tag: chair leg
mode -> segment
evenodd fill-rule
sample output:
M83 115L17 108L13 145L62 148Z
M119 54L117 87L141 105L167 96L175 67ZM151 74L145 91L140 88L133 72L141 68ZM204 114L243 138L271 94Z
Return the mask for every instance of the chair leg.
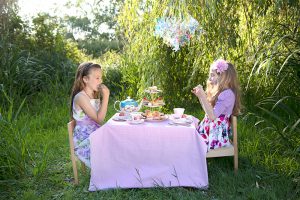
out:
M238 170L238 154L239 153L235 152L234 157L234 170L236 174Z
M238 147L237 132L237 119L236 117L232 117L233 133L233 137L234 153L234 170L236 174L238 170Z
M73 154L71 154L72 165L73 167L74 179L74 183L76 186L79 182L78 177L78 173L77 168L75 155Z

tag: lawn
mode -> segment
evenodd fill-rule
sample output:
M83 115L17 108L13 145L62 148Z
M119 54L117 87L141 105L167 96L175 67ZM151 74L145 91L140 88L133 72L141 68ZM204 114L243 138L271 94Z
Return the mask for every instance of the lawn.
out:
M16 122L15 129L24 130L20 138L23 142L23 147L26 147L28 154L23 158L28 160L28 164L23 167L15 168L14 173L19 173L17 178L1 181L1 197L4 199L295 199L299 198L299 182L293 179L292 173L299 169L299 163L291 158L270 150L270 147L266 141L270 138L258 132L239 117L238 129L239 145L239 170L237 174L234 174L232 157L208 159L209 187L206 191L192 188L163 188L141 189L121 189L93 192L88 192L89 178L89 170L84 175L80 170L79 177L80 184L76 186L72 184L72 180L73 173L69 153L68 135L66 125L68 121L68 98L63 95L56 98L40 95L29 108L25 108L19 118ZM114 114L113 103L111 99L107 116L107 120ZM200 107L199 111L187 112L201 118ZM12 155L15 150L10 145L6 151L11 151Z

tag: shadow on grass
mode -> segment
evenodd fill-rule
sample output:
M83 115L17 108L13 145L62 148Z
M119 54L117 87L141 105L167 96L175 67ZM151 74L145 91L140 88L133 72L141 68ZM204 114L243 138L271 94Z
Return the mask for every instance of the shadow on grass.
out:
M209 188L205 190L181 187L170 188L132 189L117 189L93 192L88 192L89 180L89 171L85 174L79 173L79 185L75 186L70 181L73 177L72 165L69 155L69 150L68 135L66 127L68 120L68 111L65 104L55 105L55 110L50 106L46 108L40 109L39 118L31 113L23 115L19 122L21 127L26 122L30 130L31 137L28 142L32 155L39 154L44 155L40 148L41 146L48 145L49 149L47 153L47 167L39 176L35 176L31 173L34 168L33 164L28 165L28 174L22 178L17 180L13 180L8 183L1 182L2 189L0 194L3 199L135 199L224 199L297 199L299 192L299 185L293 181L293 177L285 173L268 168L263 164L261 153L266 150L264 146L259 146L259 138L250 130L246 130L247 126L240 121L238 126L239 142L239 169L237 175L234 174L233 161L233 157L215 158L211 158L207 160L209 179ZM106 118L110 118L115 112L111 104ZM277 157L271 157L271 159L277 159Z

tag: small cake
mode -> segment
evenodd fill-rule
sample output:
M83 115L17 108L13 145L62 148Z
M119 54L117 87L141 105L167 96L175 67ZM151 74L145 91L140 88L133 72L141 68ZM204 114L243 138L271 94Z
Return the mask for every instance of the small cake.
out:
M160 112L156 111L155 111L152 113L153 119L160 120L161 119L160 114Z
M163 99L161 98L163 97L159 97L153 101L153 105L163 105L164 103Z
M145 112L141 114L145 117L148 118L152 118L152 114L150 110L145 110Z
M156 92L157 90L157 86L153 86L148 88L150 92Z
M119 116L125 116L125 112L121 111L119 114Z
M153 120L151 119L156 120L160 120L164 118L164 114L159 112L160 111L155 111L145 110L144 114L143 112L142 115L148 119Z
M148 105L150 102L145 96L143 99L143 105Z

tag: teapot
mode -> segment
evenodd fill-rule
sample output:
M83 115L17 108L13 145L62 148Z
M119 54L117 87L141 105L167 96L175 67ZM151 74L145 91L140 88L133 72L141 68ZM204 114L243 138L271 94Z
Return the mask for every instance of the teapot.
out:
M137 101L134 100L129 97L127 97L127 99L123 101L115 101L114 106L115 110L119 112L128 112L139 111L141 107L142 104L139 105ZM119 105L119 107L117 106L117 109L115 105Z

